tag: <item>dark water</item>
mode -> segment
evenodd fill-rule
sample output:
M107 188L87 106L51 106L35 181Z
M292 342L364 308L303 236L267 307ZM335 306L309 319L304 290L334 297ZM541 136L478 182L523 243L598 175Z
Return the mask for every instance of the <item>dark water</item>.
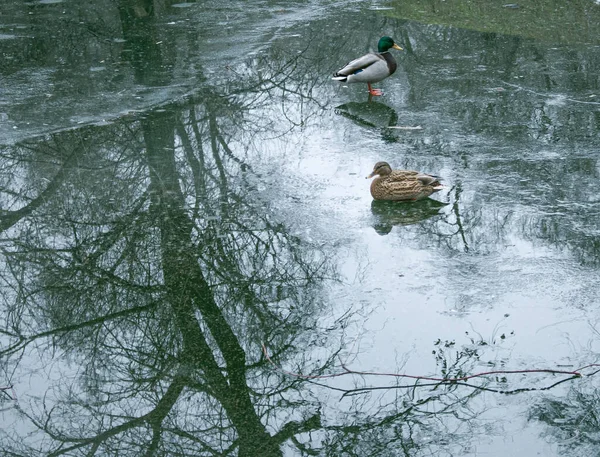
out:
M170 3L141 1L80 3L66 1L4 2L0 19L0 250L0 455L479 456L598 456L598 380L594 365L580 370L584 378L562 373L509 373L505 371L545 369L569 372L597 362L599 350L600 191L600 90L599 6L593 2L528 2L491 7L477 1L454 8L435 0L409 3L317 2ZM443 176L447 188L429 200L407 205L372 202L365 177L378 160ZM329 76L347 61L371 49L385 33L400 42L397 73L379 84L385 95L369 101L366 87L332 82ZM438 382L491 371L499 373L447 383ZM433 379L398 378L398 373Z

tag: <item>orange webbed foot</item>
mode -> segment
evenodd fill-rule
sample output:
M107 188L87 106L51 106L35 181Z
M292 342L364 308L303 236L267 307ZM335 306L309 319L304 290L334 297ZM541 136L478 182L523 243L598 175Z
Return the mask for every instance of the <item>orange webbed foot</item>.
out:
M380 89L376 89L372 88L370 83L368 83L368 87L370 95L375 96L379 96L383 95L383 93Z

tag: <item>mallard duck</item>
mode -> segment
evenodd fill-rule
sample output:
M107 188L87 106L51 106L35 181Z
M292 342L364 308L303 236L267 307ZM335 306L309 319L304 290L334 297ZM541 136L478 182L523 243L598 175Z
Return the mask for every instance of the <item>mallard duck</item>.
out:
M382 90L371 88L371 83L375 83L381 81L395 72L397 67L396 61L389 51L390 47L401 51L403 49L394 42L391 37L385 36L378 41L378 53L369 53L350 62L334 74L332 79L344 82L353 83L367 83L371 95L377 96L382 95Z
M429 197L432 194L444 188L440 181L440 177L423 173L417 171L403 170L392 170L391 166L386 162L381 161L376 163L371 174L366 178L368 179L378 175L371 184L370 189L372 197L376 200L411 201L415 201Z

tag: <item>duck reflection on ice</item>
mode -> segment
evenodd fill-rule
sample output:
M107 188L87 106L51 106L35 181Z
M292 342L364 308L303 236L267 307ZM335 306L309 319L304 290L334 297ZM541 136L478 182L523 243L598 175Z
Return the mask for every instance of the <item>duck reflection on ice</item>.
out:
M382 139L388 143L393 143L397 142L397 132L391 128L397 126L399 118L397 112L392 108L384 103L372 101L363 102L350 102L340 105L335 108L335 113L343 116L351 120L356 124L363 127L380 130Z
M412 225L441 214L441 209L448 204L432 199L427 199L408 204L404 202L386 201L379 201L373 200L371 204L371 211L373 215L373 227L378 234L383 236L389 234L394 226L405 226Z
M371 101L365 102L350 102L340 105L335 108L335 112L349 119L362 126L374 128L385 128L397 125L398 120L398 116L395 110L384 103Z

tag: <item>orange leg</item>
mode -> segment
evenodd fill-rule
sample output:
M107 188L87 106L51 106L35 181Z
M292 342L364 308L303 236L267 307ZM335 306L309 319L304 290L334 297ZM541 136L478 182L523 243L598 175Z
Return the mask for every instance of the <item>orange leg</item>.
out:
M368 84L369 92L371 95L376 96L380 96L384 93L379 89L374 89L372 88L370 83L366 83Z

